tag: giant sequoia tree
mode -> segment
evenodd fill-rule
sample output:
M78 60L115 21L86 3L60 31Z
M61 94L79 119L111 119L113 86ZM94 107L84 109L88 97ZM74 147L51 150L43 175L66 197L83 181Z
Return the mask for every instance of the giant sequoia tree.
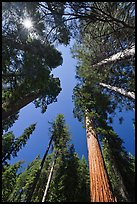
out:
M117 106L121 109L124 105L131 110L134 106L134 97L135 85L134 81L135 71L134 59L135 53L135 2L7 2L3 2L2 31L3 52L2 69L2 105L3 125L5 129L12 125L17 117L19 110L31 102L34 102L36 107L42 107L42 113L46 111L47 105L55 101L57 96L61 90L59 79L54 77L51 73L52 69L62 64L62 60L61 53L55 49L55 45L61 43L68 45L71 35L77 40L73 50L73 54L78 60L76 75L78 83L74 90L73 99L75 104L74 115L80 120L86 120L87 138L89 159L90 185L91 201L115 201L112 190L119 201L131 201L134 194L134 182L130 180L130 175L134 172L130 159L124 151L119 140L114 133L110 134L105 132L108 128L107 124L109 119L108 114L113 114ZM46 194L42 200L59 202L62 201L88 201L88 190L86 192L82 189L88 189L88 186L84 179L80 179L83 175L83 171L79 164L78 159L73 146L69 145L69 134L65 125L64 118L60 115L53 125L53 156L46 158L45 155L42 161L38 158L30 165L24 173L18 176L16 187L13 192L9 191L4 199L10 201L41 201L46 187ZM30 30L23 27L23 21L27 18L31 19L33 25ZM99 143L100 135L102 138L103 148L103 152L108 173L106 171ZM53 162L54 162L54 167L51 178L49 175ZM34 185L36 180L38 171L40 172L38 182ZM121 152L118 155L119 161L117 161L116 152ZM46 183L49 177L51 182L48 182L48 189ZM117 176L110 171L117 171ZM124 170L121 170L122 166L126 166ZM127 186L129 181L131 189ZM49 171L44 171L44 166ZM112 189L109 181L109 177L112 185ZM12 134L9 138L12 140ZM77 171L80 167L81 171ZM45 182L43 186L43 179Z
M134 28L128 27L125 22L131 19L134 21L134 12L130 12L131 7L135 5L131 3L127 4L113 3L103 3L99 2L94 4L95 8L93 10L98 13L98 20L91 24L91 20L87 26L86 20L80 24L80 34L77 39L77 42L73 48L72 52L74 57L78 59L76 70L76 78L78 79L78 83L74 89L73 100L75 105L74 114L79 120L83 120L86 117L86 123L87 137L89 160L91 193L92 197L92 201L103 201L108 198L113 200L110 190L106 190L106 187L101 185L102 181L100 175L103 175L102 170L103 165L99 167L103 163L102 159L99 147L97 130L98 128L105 129L109 119L109 115L112 115L118 106L121 110L124 105L131 110L134 106L134 73L134 42ZM126 187L125 180L122 185L122 181L125 177L121 175L120 170L117 163L116 165L119 171L118 175L121 182L121 193L119 187L119 195L114 193L119 200L130 201L129 191ZM103 190L109 193L105 195L103 197ZM123 34L123 30L127 30L125 37ZM109 182L105 180L107 187ZM120 21L115 19L119 16ZM116 191L116 189L113 185L113 190ZM133 97L129 97L131 92ZM120 20L125 19L124 23ZM86 111L89 115L86 116ZM120 91L118 91L118 87ZM126 159L125 154L124 157Z
M79 120L83 120L85 116L87 137L88 159L89 163L90 179L90 187L91 201L96 202L114 202L114 198L111 189L112 191L111 186L109 180L105 167L99 143L99 139L98 136L95 131L97 127L99 127L103 125L105 120L107 119L107 113L111 113L113 109L113 104L111 104L106 95L101 93L101 90L98 89L93 86L94 82L90 83L92 84L87 84L83 85L80 87L75 87L74 91L73 100L75 105L74 112L75 117L78 117ZM90 86L92 85L93 87Z

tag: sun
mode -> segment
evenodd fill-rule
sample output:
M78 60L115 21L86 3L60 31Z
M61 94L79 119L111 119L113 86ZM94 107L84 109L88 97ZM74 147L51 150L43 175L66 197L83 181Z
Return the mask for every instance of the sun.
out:
M23 23L22 23L25 28L30 29L33 27L33 23L32 23L31 19L27 18L23 20Z

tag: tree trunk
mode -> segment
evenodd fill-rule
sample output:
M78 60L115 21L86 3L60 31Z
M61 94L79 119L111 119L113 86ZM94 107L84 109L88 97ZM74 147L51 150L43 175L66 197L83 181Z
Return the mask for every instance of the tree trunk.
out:
M2 110L2 120L5 120L10 116L14 114L19 111L19 110L27 105L36 99L40 96L40 93L30 93L30 94L23 97L16 103L17 102L13 103L15 102L9 102L10 104L6 106L9 106L10 107L8 111L5 111L3 107Z
M108 58L107 58L96 64L92 65L92 67L99 66L106 64L110 62L114 62L122 59L126 59L125 58L133 56L135 53L135 46L134 45L130 48L128 48L123 51L119 52L118 53L113 55Z
M35 176L31 191L27 199L27 202L32 202L32 197L36 187L38 181L43 167L46 157L50 148L51 144L53 140L53 135L50 139L48 146L42 160L38 170L36 174L36 178Z
M93 126L93 121L88 119L90 118L86 115L86 129L87 137L88 155L89 166L90 178L90 188L91 202L114 202L116 201L112 193L110 184L109 179L107 173L102 155L101 150L98 139L97 135L95 133Z
M127 91L122 88L120 88L113 86L103 83L100 83L98 84L104 87L114 91L121 94L121 95L125 95L123 96L130 98L135 99L135 93L133 92Z
M44 194L42 200L42 202L46 202L45 201L48 191L50 184L53 172L53 171L55 165L55 161L53 161L49 175L47 183Z

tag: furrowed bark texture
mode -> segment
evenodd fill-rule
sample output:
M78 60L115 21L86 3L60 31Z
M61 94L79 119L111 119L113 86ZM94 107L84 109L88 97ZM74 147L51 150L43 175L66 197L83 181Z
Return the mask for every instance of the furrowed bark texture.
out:
M116 200L113 195L111 189L108 176L106 170L104 162L102 155L101 150L97 136L95 133L93 126L93 121L88 118L90 117L86 116L86 129L87 137L88 155L89 166L90 178L90 186L91 202L115 202Z

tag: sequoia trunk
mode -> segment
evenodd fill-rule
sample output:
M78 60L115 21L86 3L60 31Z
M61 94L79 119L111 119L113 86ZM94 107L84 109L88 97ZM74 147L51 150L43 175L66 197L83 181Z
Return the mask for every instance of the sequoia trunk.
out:
M97 136L95 133L93 126L93 121L88 118L90 117L86 116L86 129L87 137L88 155L89 166L90 178L90 186L91 202L115 202L111 189L108 176L106 170L104 162L102 155L101 150Z

